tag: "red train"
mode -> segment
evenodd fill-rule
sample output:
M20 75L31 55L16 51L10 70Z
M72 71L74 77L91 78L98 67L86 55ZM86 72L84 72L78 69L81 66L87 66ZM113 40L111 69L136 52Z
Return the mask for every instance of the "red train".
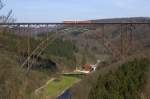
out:
M63 21L63 23L93 23L89 20L81 21L76 20L74 21L71 20L67 21Z

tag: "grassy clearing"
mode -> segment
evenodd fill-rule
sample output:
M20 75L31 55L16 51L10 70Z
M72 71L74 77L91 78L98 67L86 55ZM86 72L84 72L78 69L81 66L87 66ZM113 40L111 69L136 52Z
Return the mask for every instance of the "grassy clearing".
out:
M58 80L55 80L48 84L46 88L45 87L45 92L43 93L45 93L44 97L45 95L49 97L54 97L61 93L62 91L69 87L74 83L80 80L79 78L70 76L60 76L62 77Z

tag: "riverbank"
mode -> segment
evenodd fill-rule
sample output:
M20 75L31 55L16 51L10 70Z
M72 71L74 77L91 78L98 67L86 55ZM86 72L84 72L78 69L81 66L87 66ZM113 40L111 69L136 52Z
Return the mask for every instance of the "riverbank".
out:
M81 79L77 77L67 76L61 76L61 77L53 79L52 79L48 81L50 83L47 83L40 88L35 91L37 95L38 94L43 95L39 98L42 99L54 99L59 96L63 94L66 90L76 83L80 81ZM39 92L41 93L38 93Z

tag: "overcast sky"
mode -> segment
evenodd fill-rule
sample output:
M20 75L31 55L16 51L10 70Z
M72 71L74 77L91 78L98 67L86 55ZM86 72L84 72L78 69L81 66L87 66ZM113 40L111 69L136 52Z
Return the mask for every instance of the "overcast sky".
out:
M150 15L150 0L4 0L6 1L5 3L6 5L4 9L0 13L1 14L5 14L11 9L13 10L13 14L15 18L16 18L18 22L59 22L65 20L78 20L97 19L106 18L125 17L149 17Z

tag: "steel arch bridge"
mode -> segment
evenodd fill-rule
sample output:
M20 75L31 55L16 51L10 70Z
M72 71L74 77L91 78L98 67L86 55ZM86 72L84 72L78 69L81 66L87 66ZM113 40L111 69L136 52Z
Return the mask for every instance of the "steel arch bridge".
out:
M95 29L90 32L95 32L100 33L97 35L102 35L98 38L102 40L103 40L103 45L111 52L113 57L117 59L119 59L126 56L130 51L130 49L132 49L133 36L134 30L135 30L137 25L150 25L150 23L146 22L148 23L142 22L144 23L132 23L129 22L125 23L0 23L0 30L11 30L15 29L19 32L23 31L20 29L23 27L24 27L24 31L27 31L28 38L29 37L31 36L30 29L34 27L35 29L39 27L43 27L48 28L53 26L55 29L55 33L50 36L49 36L47 31L47 34L46 39L43 40L34 50L30 51L30 39L28 39L28 52L28 56L22 64L21 67L22 69L26 64L27 66L29 71L33 63L31 59L34 55L40 56L48 46L49 44L61 36L64 33L60 33L60 29L61 30L68 27L94 27ZM115 47L111 42L106 35L106 31L109 30L105 27L108 25L112 25L112 26L116 25L120 34L120 48ZM99 28L100 30L102 32L99 32Z

